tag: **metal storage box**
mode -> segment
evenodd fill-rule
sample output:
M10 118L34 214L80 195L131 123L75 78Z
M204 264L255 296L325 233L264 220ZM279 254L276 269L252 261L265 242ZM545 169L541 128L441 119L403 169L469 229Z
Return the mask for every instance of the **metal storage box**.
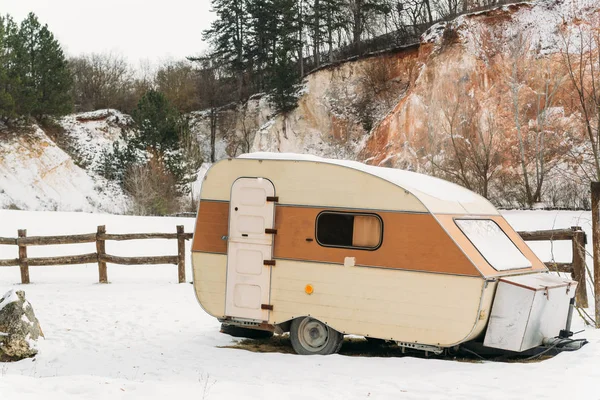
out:
M569 309L569 302L575 295L577 282L546 273L501 278L498 283L496 293L484 342L484 346L512 351L521 352L541 345L544 338L552 338L558 335L565 327Z

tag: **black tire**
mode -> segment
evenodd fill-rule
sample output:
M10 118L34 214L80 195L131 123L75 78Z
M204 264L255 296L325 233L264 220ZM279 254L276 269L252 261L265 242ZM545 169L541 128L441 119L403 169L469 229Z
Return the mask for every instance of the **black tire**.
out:
M254 329L247 328L231 325L226 324L222 324L220 332L235 337L247 338L252 339L267 339L273 336L273 332L269 331Z
M306 355L327 355L337 353L340 349L343 342L343 334L335 330L321 322L311 317L298 318L292 321L290 329L290 337L293 348L297 354Z

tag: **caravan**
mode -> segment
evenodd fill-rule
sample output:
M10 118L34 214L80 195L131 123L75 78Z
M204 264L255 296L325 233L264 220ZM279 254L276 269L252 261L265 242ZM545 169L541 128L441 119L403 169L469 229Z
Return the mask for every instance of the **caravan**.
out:
M519 352L538 346L565 329L577 282L553 276L489 201L467 189L443 180L403 170L370 166L360 163L293 154L255 153L218 162L209 169L203 182L192 247L194 286L198 300L205 311L226 324L281 333L289 331L294 350L301 354L330 354L339 351L344 333L394 341L402 346L436 352L478 339L489 347Z

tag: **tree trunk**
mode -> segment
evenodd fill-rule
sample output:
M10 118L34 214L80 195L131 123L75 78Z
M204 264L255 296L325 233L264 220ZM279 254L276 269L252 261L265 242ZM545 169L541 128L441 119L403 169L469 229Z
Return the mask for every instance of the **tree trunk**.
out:
M214 163L215 161L215 150L216 142L217 120L217 112L215 107L212 107L210 113L210 151L211 149L210 158L211 162Z
M595 297L594 301L595 309L595 322L596 328L600 328L600 182L592 182L591 185L592 220L592 232L593 254L594 280Z
M515 116L515 121L517 132L518 139L519 143L520 163L523 176L526 195L528 205L530 208L533 204L533 200L526 166L525 159L524 141L522 135L522 130L520 124L518 111L516 111ZM515 107L518 108L518 103Z
M298 24L298 48L299 66L299 70L300 78L304 78L304 54L303 29L304 31L303 22L303 18L304 18L302 10L302 0L299 1Z
M358 0L355 0L353 11L353 43L355 50L356 54L359 54L360 50L360 43L362 31L363 18L362 11L362 1Z
M328 20L328 62L331 63L332 61L333 53L332 55L333 49L333 34L332 19L330 14L329 13Z
M320 9L319 11L320 4L319 0L314 0L313 11L314 9L313 22L313 59L315 68L319 66L320 62L319 56L320 38L321 33L320 30Z
M429 23L431 24L433 23L433 19L431 9L430 0L424 0L424 4L425 3L428 15Z
M513 105L514 120L519 144L519 153L520 163L524 181L527 203L530 208L533 204L533 200L525 160L525 149L524 142L520 120L519 101L519 85L517 69L519 60L515 59L513 64L511 77L512 81L511 86L511 90Z

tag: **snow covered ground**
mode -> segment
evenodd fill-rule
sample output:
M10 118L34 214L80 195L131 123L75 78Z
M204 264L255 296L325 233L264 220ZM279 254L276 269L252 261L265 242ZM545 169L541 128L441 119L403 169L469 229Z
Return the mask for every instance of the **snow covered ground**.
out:
M0 293L13 288L24 289L38 316L46 337L40 344L40 353L35 358L13 363L0 364L0 399L162 399L170 397L205 399L394 399L475 398L496 399L533 397L554 398L596 398L600 371L597 367L600 356L600 333L590 328L578 337L587 337L590 343L577 352L565 353L539 363L477 363L403 357L298 356L293 354L257 353L218 347L231 344L234 339L219 332L219 323L202 311L195 298L191 284L177 284L176 266L108 266L110 285L97 284L97 265L58 267L30 267L32 285L20 286L18 267L0 268ZM175 231L175 226L182 223L189 232L193 227L193 219L131 217L97 214L11 211L0 210L0 236L15 236L18 228L28 228L28 235L94 232L98 224L105 224L109 233L126 232ZM510 212L504 214L517 230L560 228L581 225L589 234L590 212ZM155 240L106 244L108 252L117 255L176 254L175 241ZM93 244L67 246L30 248L31 256L94 252ZM553 254L558 261L570 259L570 247L555 244ZM0 246L0 258L16 257L14 246ZM536 250L546 260L552 253L550 247L536 243ZM574 329L583 329L582 321L576 320ZM191 280L190 262L187 280Z

